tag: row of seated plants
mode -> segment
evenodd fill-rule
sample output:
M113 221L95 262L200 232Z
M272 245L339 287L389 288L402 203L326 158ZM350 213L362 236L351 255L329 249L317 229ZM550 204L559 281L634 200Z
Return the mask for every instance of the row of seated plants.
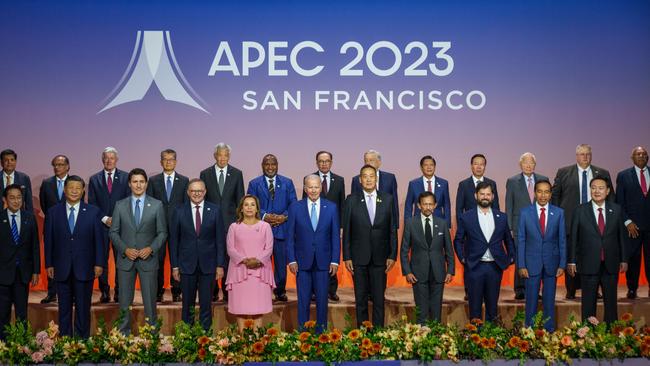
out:
M474 320L462 327L437 323L422 325L411 322L405 317L384 328L377 328L366 322L359 328L348 327L344 329L329 328L321 333L317 332L313 321L305 323L303 329L285 333L272 325L254 329L252 322L241 332L234 326L215 332L206 332L197 324L191 326L181 322L176 325L173 335L165 335L159 332L161 323L141 326L137 335L124 336L115 328L109 328L101 321L95 335L85 340L59 336L57 325L52 322L47 329L34 333L28 324L20 323L9 326L6 340L0 343L0 364L39 364L117 363L121 364L198 363L240 364L247 362L320 361L329 363L366 360L450 360L456 362L464 360L491 360L498 359L517 360L544 359L548 364L586 358L599 360L650 357L650 328L627 312L620 320L609 326L592 318L582 324L572 318L568 325L551 333L543 329L541 315L537 316L535 327L523 327L521 312L515 318L511 327Z

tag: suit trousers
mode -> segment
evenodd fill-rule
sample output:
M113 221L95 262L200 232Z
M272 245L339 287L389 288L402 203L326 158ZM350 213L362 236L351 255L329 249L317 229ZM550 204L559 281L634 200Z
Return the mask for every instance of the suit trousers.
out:
M212 325L212 304L211 300L212 294L212 288L214 283L215 273L203 273L198 266L193 274L181 274L182 308L182 320L189 325L193 324L195 319L195 308L197 292L198 290L199 304L199 321L204 330L209 330Z
M582 288L582 297L581 301L582 311L582 320L585 321L592 316L596 317L597 303L597 293L599 284L603 291L604 315L604 321L609 324L617 320L617 294L618 272L609 274L603 261L601 264L598 274L591 275L581 274Z
M213 288L213 294L215 298L218 298L219 290L221 289L224 301L227 302L228 295L228 291L226 290L226 286L227 276L229 265L229 260L230 258L226 251L224 258L224 275L220 281L215 280ZM221 284L219 285L219 281Z
M274 278L276 285L275 291L276 296L280 296L286 294L287 263L286 254L286 244L285 240L281 239L274 239L273 252L274 274Z
M77 280L74 274L74 267L70 272L68 278L62 281L57 281L56 287L57 289L60 335L74 336L78 336L85 339L90 336L90 312L93 284L94 280L81 281ZM72 326L72 312L74 304L74 330Z
M384 295L386 286L387 278L385 271L385 265L376 265L371 262L367 265L360 265L354 264L354 272L353 276L356 312L357 324L360 327L363 321L369 320L368 305L368 294L372 295L372 321L373 325L383 327L384 323Z
M514 275L513 288L516 294L521 293L527 294L525 290L527 281L519 275L519 268L517 265L517 261L515 261L515 268ZM518 241L516 232L513 232L513 237L516 251L519 251ZM516 259L516 253L515 256Z
M482 308L484 302L485 304L485 321L492 322L496 320L498 313L498 303L500 288L503 272L496 262L479 262L472 270L466 265L465 283L468 289L469 315L470 319L482 319Z
M416 308L416 317L418 323L424 325L427 321L434 320L440 323L441 319L442 304L443 300L444 282L436 282L430 266L428 268L428 275L424 278L417 278L418 281L414 284L412 286Z
M164 294L164 280L165 262L166 254L168 251L168 241L163 246L158 253L158 258L159 262L157 282L157 294L161 295ZM171 270L170 272L169 278L170 282L172 295L177 295L181 293L180 283L175 280L172 275Z
M55 287L56 281L52 280L48 278L47 281L47 295L50 296L56 296L56 285Z
M144 306L145 316L149 324L153 325L157 322L156 309L157 273L157 269L154 271L144 271L138 268L137 262L130 270L126 271L118 268L117 273L119 279L122 284L122 290L119 299L119 304L120 310L123 314L122 322L119 326L120 331L126 335L130 334L131 326L130 318L131 314L129 307L132 305L135 292L135 286L136 274L139 279L142 298Z
M535 276L530 276L526 281L525 306L525 326L533 326L533 319L537 313L538 303L538 296L541 285L543 284L542 295L543 316L546 320L543 327L550 332L555 329L555 300L557 279L555 275L547 275L544 267L541 273Z
M110 247L113 245L108 236L108 228L104 226L104 236L103 238L105 251L106 265L105 269L102 273L98 279L98 283L100 291L109 295L110 297L110 286L108 278L108 266ZM116 268L114 278L114 291L116 296L120 295L119 294L119 287L117 269L117 264L116 251L113 246L113 256L115 268Z
M316 329L318 333L327 328L328 297L329 270L318 270L315 257L312 266L309 270L298 270L296 277L298 304L298 324L301 329L305 322L309 320L310 316L311 298L311 294L314 293L316 297L316 321L317 325Z
M567 295L575 295L576 290L581 288L581 276L576 276L574 277L566 275L564 276L565 280L566 291ZM567 259L569 256L569 247L568 243L570 243L570 239L571 238L567 237Z
M650 230L639 230L639 236L636 238L628 238L627 242L628 264L628 269L626 273L626 279L628 290L635 291L638 289L641 265L641 253L643 253L643 258L646 280L650 281Z
M29 285L22 282L21 273L20 268L16 267L14 282L9 286L0 285L0 339L5 340L5 326L10 324L12 304L15 311L15 317L16 321L27 321L28 294L29 290Z

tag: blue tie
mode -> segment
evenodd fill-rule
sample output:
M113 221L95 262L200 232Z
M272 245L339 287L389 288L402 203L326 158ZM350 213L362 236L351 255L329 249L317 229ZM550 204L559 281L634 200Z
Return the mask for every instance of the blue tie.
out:
M316 203L312 203L311 212L310 211L311 221L312 227L315 232L317 227L318 221L318 219L316 211Z
M57 189L58 199L60 200L62 199L63 191L63 181L60 179L58 179L57 185Z
M69 224L70 233L73 233L74 231L75 223L75 219L74 214L75 208L73 207L70 208L70 213L68 219L68 226Z
M588 182L587 181L587 172L585 169L582 173L582 177L581 196L581 203L584 203L588 202L587 189Z
M140 199L137 199L136 202L134 213L135 219L135 223L136 227L139 226L140 222L141 211L140 208Z
M20 237L19 232L17 226L16 218L16 214L12 214L12 220L11 231L13 239L15 243L15 245L19 245L20 243Z
M172 185L171 176L169 176L167 177L166 186L166 191L167 201L169 202L171 197L172 189Z

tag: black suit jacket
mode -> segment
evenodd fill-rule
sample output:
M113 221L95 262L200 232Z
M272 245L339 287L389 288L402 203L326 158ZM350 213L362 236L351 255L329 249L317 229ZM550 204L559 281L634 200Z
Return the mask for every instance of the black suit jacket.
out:
M458 186L456 200L456 219L458 224L461 215L465 212L476 208L478 204L475 197L476 188L474 184L474 178L471 176L460 182ZM499 200L496 182L486 177L482 177L483 181L489 183L492 187L494 195L494 199L491 208L500 211Z
M56 176L51 176L51 177L44 179L41 184L39 192L39 198L41 210L45 216L50 208L57 204L65 201L65 193L62 194L62 198L60 200L58 196L57 184L57 180L58 180Z
M21 279L23 283L27 284L31 279L32 274L36 274L40 273L40 249L37 224L32 213L25 210L20 210L20 242L17 246L11 233L11 219L6 209L1 211L0 216L0 285L8 286L14 283L17 268L20 268Z
M96 206L100 209L101 213L100 219L105 216L112 217L116 202L125 198L131 194L128 184L128 173L119 169L115 169L113 180L112 192L109 194L104 174L104 169L95 174L89 179L88 190L88 203L92 205Z
M16 184L20 185L23 191L24 209L30 212L33 212L33 208L32 187L30 177L26 174L18 171L14 171L14 179L12 184ZM6 182L3 169L0 172L0 197L3 197Z
M622 207L624 221L631 220L642 230L646 231L650 231L650 195L644 196L642 192L638 176L634 167L622 171L617 175L616 194L616 202ZM649 169L646 165L645 170Z
M148 195L162 201L168 225L171 221L172 215L176 207L180 206L188 201L187 191L190 179L176 172L175 173L171 195L169 201L167 198L165 175L162 173L152 176L149 180L147 188L147 195Z
M322 191L320 197L328 200L336 204L339 216L339 218L343 218L343 209L345 201L345 189L344 178L340 176L335 174L330 171L328 174L330 177L330 181L327 194ZM307 196L303 188L302 196L302 200ZM319 175L319 172L315 172L314 175Z
M601 261L601 247L604 251L605 264L607 271L611 274L618 273L620 263L626 261L625 245L627 238L627 232L623 224L623 217L621 207L614 203L606 202L603 214L605 218L605 230L604 235L600 234L591 201L581 205L574 210L569 250L568 263L576 263L578 273L593 275L599 272Z
M397 229L399 226L399 210L398 187L396 179L396 176L392 173L379 170L378 191L387 193L391 195L393 199L393 203L396 217L395 224ZM352 178L351 187L351 193L357 193L364 192L359 181L359 174Z
M223 194L219 194L218 179L214 164L200 172L200 179L204 181L207 191L205 199L210 202L217 204L221 210L225 230L227 231L229 227L236 219L236 209L241 199L244 195L244 189L243 176L242 171L229 164L227 167L227 171L225 179L225 184L223 190Z
M433 277L437 283L443 283L445 279L446 274L454 275L455 271L455 263L449 228L446 220L432 215L431 217L432 237L432 244L428 245L425 238L425 234L421 217L421 213L406 220L400 248L400 256L403 276L413 273L417 279L426 280L430 269L433 273Z
M347 199L344 206L343 223L343 260L352 260L354 265L384 265L388 258L395 260L397 255L397 228L395 223L397 219L393 198L390 194L383 192L377 192L374 223L371 224L366 205L364 194L360 192L351 194Z

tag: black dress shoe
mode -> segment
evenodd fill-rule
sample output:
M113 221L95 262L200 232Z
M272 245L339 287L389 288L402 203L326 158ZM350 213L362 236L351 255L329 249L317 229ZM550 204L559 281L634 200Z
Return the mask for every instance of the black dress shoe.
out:
M635 299L637 298L637 294L636 290L629 290L627 293L627 298L630 299Z
M565 297L566 299L571 300L576 299L575 293L567 293Z
M517 292L515 295L515 300L523 300L525 297L523 292Z
M156 301L159 303L163 302L163 294L158 294L156 298Z
M223 291L222 301L225 303L229 302L228 301L228 293L227 291Z
M311 302L316 302L316 298L315 294L312 294L311 298Z
M328 295L328 299L333 302L339 302L340 298L339 297L335 292L334 294L330 294Z
M113 300L115 303L119 303L119 295L117 294L115 295L114 296Z
M39 302L42 304L47 304L58 301L56 295L49 295L49 294Z
M100 303L109 303L110 301L110 296L106 293L102 293L100 299Z
M179 294L173 294L172 297L172 301L175 302L180 302L181 300L181 295Z
M278 301L283 302L287 302L288 300L286 294L278 294L280 295L276 295L275 300Z

